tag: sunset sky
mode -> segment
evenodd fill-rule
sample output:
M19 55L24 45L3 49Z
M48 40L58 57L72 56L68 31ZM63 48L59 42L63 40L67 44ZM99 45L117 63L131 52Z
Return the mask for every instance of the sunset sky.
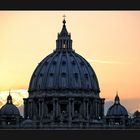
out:
M91 64L97 75L101 91L100 96L108 100L114 100L117 90L121 99L125 105L130 110L140 109L140 11L0 11L0 97L4 96L4 91L13 90L28 90L29 82L32 74L34 70L40 61L54 50L57 37L57 33L61 31L62 25L63 15L66 14L66 25L68 30L71 34L73 42L73 49L78 53L84 57ZM20 93L25 94L25 91Z

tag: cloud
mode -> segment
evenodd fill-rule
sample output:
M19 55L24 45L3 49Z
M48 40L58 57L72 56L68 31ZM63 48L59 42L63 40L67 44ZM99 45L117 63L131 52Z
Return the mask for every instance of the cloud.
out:
M94 59L96 60L92 59L87 59L87 61L92 63L96 63L109 64L129 64L127 62L113 61L104 60L100 60Z
M27 90L23 90L21 89L19 90L11 90L10 93L12 96L14 106L15 104L18 108L19 107L23 105L23 98L27 98L28 97L28 93ZM8 94L9 96L9 91L0 91L0 107L2 107L6 102Z

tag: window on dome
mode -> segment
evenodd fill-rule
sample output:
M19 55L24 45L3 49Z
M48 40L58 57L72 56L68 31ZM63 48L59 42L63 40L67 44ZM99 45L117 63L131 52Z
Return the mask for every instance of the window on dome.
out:
M75 65L75 61L73 59L72 64Z
M53 73L50 73L50 76L53 76Z
M63 72L61 73L62 77L65 77L67 75L65 74L67 73Z
M66 44L64 42L63 46L64 50L66 48Z
M67 63L64 61L62 61L62 65L65 65Z
M87 80L88 78L88 74L86 72L85 77Z
M83 67L84 63L84 62L80 62L80 63Z
M57 64L56 63L56 61L53 61L53 65Z
M42 75L44 74L40 73L40 77L44 76Z
M74 73L75 80L77 81L78 79L78 73Z

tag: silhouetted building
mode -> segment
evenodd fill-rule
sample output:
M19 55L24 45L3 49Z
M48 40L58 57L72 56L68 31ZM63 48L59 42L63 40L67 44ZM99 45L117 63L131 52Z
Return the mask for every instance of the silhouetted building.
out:
M119 96L117 95L119 94L117 94L114 101L114 104L108 109L106 117L106 123L110 125L118 125L127 126L129 124L128 113L125 107L121 105Z
M93 69L89 63L80 55L73 50L72 43L71 34L67 32L66 26L66 22L64 18L63 22L63 26L61 31L58 35L56 42L56 49L50 54L42 60L36 68L32 75L29 86L29 97L24 99L24 117L22 118L17 107L12 103L12 98L10 94L7 98L7 102L0 110L0 128L7 128L38 129L42 128L49 129L81 129L79 128L86 129L99 128L105 129L114 127L118 126L118 128L123 125L123 128L128 128L127 126L137 125L140 120L139 113L135 113L132 124L130 124L127 110L120 104L120 100L118 95L116 95L114 104L109 108L106 116L104 116L104 100L106 99L100 97L100 90L98 80L96 75Z
M71 34L69 34L66 28L66 22L64 18L63 22L63 26L61 31L58 35L56 42L56 48L53 53L49 55L41 61L35 70L32 76L29 87L29 97L26 99L24 99L24 117L32 119L35 118L36 125L39 127L52 127L59 128L63 127L67 128L91 127L98 123L103 124L102 119L104 116L104 99L100 98L99 94L100 92L98 80L94 71L91 66L83 57L78 54L73 50L72 45Z
M18 128L20 127L20 123L22 120L22 116L20 114L19 110L12 102L12 97L9 93L9 96L7 98L7 103L3 106L2 107L0 111L0 128L6 128L4 127L8 128L12 128L10 127L14 128Z
M135 128L140 128L140 112L137 110L138 111L134 112L132 120L132 127Z

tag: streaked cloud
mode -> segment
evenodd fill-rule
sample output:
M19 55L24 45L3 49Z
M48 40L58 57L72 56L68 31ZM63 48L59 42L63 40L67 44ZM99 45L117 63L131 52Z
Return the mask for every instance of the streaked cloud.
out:
M92 63L96 63L109 64L130 64L128 62L124 62L116 61L102 60L92 59L87 59L88 62Z

